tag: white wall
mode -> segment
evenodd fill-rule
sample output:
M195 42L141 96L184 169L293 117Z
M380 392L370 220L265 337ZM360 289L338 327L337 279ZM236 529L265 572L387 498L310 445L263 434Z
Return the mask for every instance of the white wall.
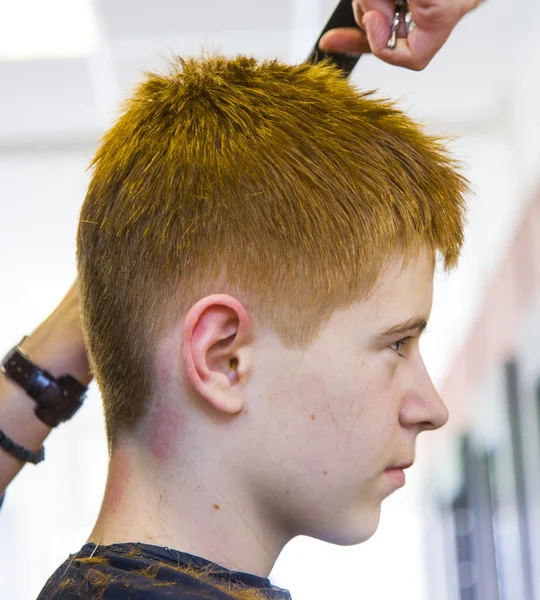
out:
M75 277L75 235L78 213L88 179L85 171L91 149L77 148L70 150L0 154L0 249L2 278L0 300L1 309L0 346L7 350L33 329L58 303ZM83 544L96 516L104 483L107 460L99 395L94 388L77 418L59 428L46 442L46 461L35 467L30 465L23 470L9 489L0 516L0 598L14 600L35 598L40 588L55 566L64 560L67 552Z

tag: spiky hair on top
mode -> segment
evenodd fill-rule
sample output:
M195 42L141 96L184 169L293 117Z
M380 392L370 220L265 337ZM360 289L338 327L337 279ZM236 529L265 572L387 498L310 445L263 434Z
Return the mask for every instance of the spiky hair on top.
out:
M360 93L330 63L291 65L245 57L175 58L168 74L149 73L124 106L120 118L105 135L92 163L93 174L80 216L77 245L82 318L92 367L102 392L109 436L119 427L132 427L140 418L153 391L152 358L158 338L180 315L205 294L232 293L256 316L256 323L273 328L287 347L307 348L332 313L367 295L390 256L398 250L407 256L424 243L441 256L447 269L456 264L463 239L466 181L441 141L427 134L390 101L376 99L372 93Z

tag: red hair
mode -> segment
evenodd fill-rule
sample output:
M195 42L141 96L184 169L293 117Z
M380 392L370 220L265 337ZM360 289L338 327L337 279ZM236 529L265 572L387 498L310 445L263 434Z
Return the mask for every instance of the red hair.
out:
M152 358L157 340L195 301L210 293L231 293L255 315L255 323L273 328L285 345L307 348L332 313L364 297L372 288L389 256L398 249L408 256L423 242L442 257L446 267L455 266L463 239L464 199L467 184L441 142L430 136L391 103L357 91L330 63L291 65L239 56L176 60L168 74L149 74L125 105L123 114L106 135L93 161L94 172L82 210L77 241L82 316L92 368L101 389L109 435L120 427L131 428L145 411L145 403L153 394Z

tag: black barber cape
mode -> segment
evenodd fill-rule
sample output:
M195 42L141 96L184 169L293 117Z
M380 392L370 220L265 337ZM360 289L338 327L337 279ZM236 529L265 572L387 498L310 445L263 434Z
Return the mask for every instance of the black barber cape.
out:
M178 566L190 566L202 572L212 572L212 582L232 587L245 585L262 593L269 600L292 600L289 592L271 585L269 579L245 573L231 571L203 558L158 546L136 543L121 543L107 546L86 545L76 554L70 556L49 579L40 594L38 600L90 600L96 598L103 600L195 600L204 598L210 600L229 600L233 597L212 585L178 570Z

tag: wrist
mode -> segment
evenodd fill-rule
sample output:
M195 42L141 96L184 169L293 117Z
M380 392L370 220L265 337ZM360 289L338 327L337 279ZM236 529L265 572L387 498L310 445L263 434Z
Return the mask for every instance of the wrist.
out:
M74 376L82 385L87 386L92 378L82 335L60 328L56 324L53 329L44 323L23 340L20 346L27 355L29 359L42 369L48 371L56 378L62 375L68 374Z
M23 347L24 338L17 346L11 349L2 361L1 369L11 380L17 384L36 402L35 415L48 426L55 427L71 418L83 404L88 388L72 375L67 373L56 377L49 371L41 366L36 364L25 351ZM74 370L75 362L70 358L71 370ZM35 347L30 342L30 348ZM37 352L33 352L35 358ZM58 361L55 367L59 367Z
M1 427L5 433L32 450L37 450L52 428L37 418L34 411L36 404L19 385L8 378L4 373L0 373L0 417Z

